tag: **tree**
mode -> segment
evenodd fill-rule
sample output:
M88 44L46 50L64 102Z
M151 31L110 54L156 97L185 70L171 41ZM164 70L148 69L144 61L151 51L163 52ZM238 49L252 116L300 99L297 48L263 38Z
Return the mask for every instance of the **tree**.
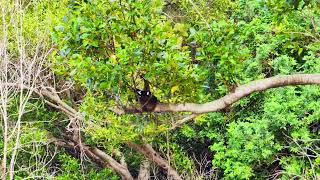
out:
M37 110L23 116L23 123L39 117L38 127L29 123L30 128L24 128L30 133L33 127L47 135L41 141L49 144L47 154L53 159L37 170L20 172L22 166L34 167L24 159L16 163L17 172L11 171L11 177L26 177L36 173L40 176L46 173L59 179L82 178L99 179L107 177L129 179L147 179L153 176L160 179L212 178L241 179L272 177L291 178L297 177L316 178L319 174L319 150L318 144L320 110L319 97L320 72L319 37L319 3L315 1L264 1L231 2L226 0L214 1L150 1L95 1L54 1L49 8L48 1L26 4L24 13L30 17L38 17L44 42L49 42L48 35L52 38L54 50L44 64L37 62L40 71L39 77L24 83L2 81L5 87L13 87L22 94L41 98L34 100L27 100L28 104L37 104ZM152 112L143 112L135 91L144 87L146 81L150 83L150 91L159 101ZM26 27L20 37L34 37ZM50 51L50 45L46 45L42 52ZM4 13L2 23L8 22ZM2 163L7 151L3 150ZM60 151L51 153L58 146ZM7 141L0 143L7 146ZM35 16L36 12L44 14ZM12 45L13 49L20 46ZM19 118L15 123L20 124ZM43 120L49 121L44 125ZM161 169L150 170L157 167Z

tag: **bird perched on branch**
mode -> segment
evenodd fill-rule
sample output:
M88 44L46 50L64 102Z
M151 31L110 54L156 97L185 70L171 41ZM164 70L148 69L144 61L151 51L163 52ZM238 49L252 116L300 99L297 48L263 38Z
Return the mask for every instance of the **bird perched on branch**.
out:
M158 102L158 100L155 96L151 94L150 90L150 86L148 81L144 78L141 76L144 82L144 88L143 90L137 89L135 89L135 91L137 95L137 99L140 105L142 111L150 112L154 111L155 108Z

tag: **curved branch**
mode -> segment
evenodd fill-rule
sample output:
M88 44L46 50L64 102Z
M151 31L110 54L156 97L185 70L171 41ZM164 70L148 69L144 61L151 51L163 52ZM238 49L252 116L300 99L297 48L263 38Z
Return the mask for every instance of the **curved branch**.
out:
M320 84L320 74L298 74L294 75L289 75L277 76L260 80L253 81L248 83L249 84L242 85L235 89L235 92L229 94L217 100L203 104L185 103L187 104L168 105L164 107L169 107L168 111L175 112L179 112L183 111L196 113L200 113L215 112L223 109L234 103L244 97L254 92L262 91L273 88L287 86L291 85L295 85ZM164 110L160 108L159 110Z
M133 178L130 173L127 167L122 164L119 163L110 156L103 151L99 149L94 147L95 148L90 148L91 152L93 153L105 162L106 162L110 165L107 167L112 167L112 169L113 169L125 179L128 180L133 180Z
M273 88L286 86L297 85L302 85L315 84L320 85L320 74L296 74L294 75L281 75L269 78L258 80L256 80L240 86L235 89L235 91L221 98L214 101L202 104L192 103L168 104L170 103L158 103L154 111L155 112L191 112L197 114L212 112L215 112L223 109L234 103L244 97L252 93L262 91ZM126 113L137 113L134 111L129 111L116 109L115 113L121 114Z

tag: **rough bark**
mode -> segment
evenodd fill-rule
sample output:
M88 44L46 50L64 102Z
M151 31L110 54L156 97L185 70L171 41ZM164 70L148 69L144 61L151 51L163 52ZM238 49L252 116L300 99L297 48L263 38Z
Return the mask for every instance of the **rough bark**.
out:
M144 143L140 145L136 144L132 142L127 142L127 145L132 148L145 155L149 160L154 162L159 166L167 171L169 176L173 179L176 180L182 180L182 179L175 169L172 168L168 162L163 158L153 149L151 145Z

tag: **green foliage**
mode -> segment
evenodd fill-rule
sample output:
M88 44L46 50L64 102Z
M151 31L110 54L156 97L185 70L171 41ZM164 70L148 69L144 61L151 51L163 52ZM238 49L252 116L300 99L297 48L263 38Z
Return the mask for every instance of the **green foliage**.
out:
M99 169L96 167L90 167L90 168L82 166L78 159L75 158L63 153L62 153L58 156L58 160L59 160L61 164L60 173L54 178L58 180L80 179L88 179L97 180L102 179L119 180L120 178L113 173L111 169L105 168Z
M12 152L17 148L17 154L15 162L15 179L32 178L39 176L52 176L49 172L50 167L49 167L51 160L54 156L54 148L47 144L48 140L47 138L48 132L52 130L52 124L56 123L56 119L60 118L61 114L57 112L53 111L47 112L47 110L44 103L38 100L29 100L26 104L24 110L20 111L20 96L16 96L12 98L8 107L8 113L10 116L9 124L16 125L9 129L11 140L8 145L8 158L12 158ZM18 146L16 146L16 137L18 133L18 125L16 124L19 120L19 116L21 113L19 136L18 142ZM3 149L3 140L0 140L0 146L1 152ZM3 132L3 128L0 131L1 135Z
M195 168L195 164L192 160L192 156L191 154L187 154L184 150L178 143L181 138L180 134L178 135L169 137L170 134L166 133L163 138L154 140L158 145L159 147L158 146L159 151L163 154L166 154L171 161L172 166L176 169L180 171L181 173L190 175L194 172L192 172Z
M174 132L169 144L162 141L158 134L165 130L167 119L171 119L170 115L128 115L116 116L107 109L117 104L116 97L124 104L135 104L134 98L130 88L136 85L142 89L142 81L137 76L142 73L152 86L152 91L162 102L191 101L203 102L220 97L233 89L239 84L279 74L290 74L298 72L320 72L319 49L319 3L311 1L283 1L277 2L271 1L241 1L237 2L223 1L208 2L200 1L175 1L168 3L157 1L122 2L118 1L107 2L101 1L80 2L74 1L69 4L72 8L55 28L52 36L59 49L52 57L55 71L64 76L81 84L89 90L81 110L86 113L88 122L96 122L85 130L93 143L102 145L110 151L115 147L120 148L123 141L138 139L142 136L150 141L157 141L160 147L174 152L172 157L179 167L193 167L184 160L183 149L188 149L186 142L190 142L198 136L197 143L202 144L208 137L212 143L210 149L213 153L213 165L219 168L227 179L236 179L262 178L274 172L276 164L282 167L284 174L301 174L302 169L310 169L314 161L304 163L294 168L300 143L310 148L316 148L309 140L316 137L317 130L310 127L319 120L318 103L318 87L296 87L271 90L264 94L255 94L240 101L227 111L219 114L210 114L195 125L182 127L180 131ZM289 152L287 156L280 157L280 161L274 161L282 152ZM312 178L313 173L305 175ZM221 9L223 3L228 5ZM267 167L264 171L263 166Z
M280 88L275 90L271 90L265 95L253 95L238 102L222 117L217 114L209 115L206 121L200 123L202 128L199 132L202 136L210 138L213 143L210 149L214 152L213 165L221 168L225 178L230 179L242 179L261 178L271 175L276 172L275 166L280 168L284 178L300 177L309 178L314 178L318 172L314 166L316 158L307 158L307 154L318 157L316 145L319 141L315 139L319 134L319 129L314 127L319 125L319 114L318 110L319 94L319 87L310 86L306 87ZM281 8L286 7L286 13L279 13L278 2L272 5L256 1L248 1L238 4L227 23L223 21L213 23L213 27L222 27L215 30L221 33L205 43L210 43L204 51L207 55L212 57L209 52L217 53L221 49L230 47L234 50L222 50L226 55L229 66L223 66L223 55L215 54L216 60L215 73L208 80L212 82L217 82L212 88L218 89L223 93L230 88L230 83L243 83L255 79L272 76L278 74L291 74L297 72L305 72L312 73L319 72L319 35L315 31L319 33L318 24L313 24L312 19L319 19L319 4L311 2L303 5L303 1L298 8L290 8L291 4L281 3ZM308 160L295 160L301 155ZM199 37L211 33L198 33ZM237 58L233 66L231 60ZM287 158L287 164L281 163ZM242 61L241 53L245 53Z
M119 117L110 112L108 108L117 105L117 98L124 104L136 104L135 97L130 88L135 87L142 88L143 84L138 75L143 75L151 84L152 91L160 101L165 102L204 100L201 85L207 71L192 62L187 44L194 35L194 29L187 24L175 22L164 16L164 1L144 1L134 2L112 1L98 1L82 2L74 1L69 4L72 8L55 28L52 36L53 40L58 46L59 50L51 54L55 72L77 82L87 88L88 92L81 108L86 113L88 120L97 123L89 126L86 131L91 138L88 142L99 142L110 151L124 141L140 139L141 134L146 138L155 136L166 129L164 122L169 116L147 115L143 117L135 115L127 115Z
M203 169L207 172L214 169L217 174L209 176L227 179L265 179L269 177L284 179L311 179L319 176L319 148L320 90L318 86L301 86L280 88L250 95L220 112L203 115L193 122L171 132L167 132L167 128L182 114L156 113L144 113L118 116L109 109L121 105L127 106L138 104L132 88L143 88L143 82L139 75L143 75L151 84L151 92L162 102L207 102L218 98L233 90L240 84L281 74L306 73L320 73L320 67L320 3L315 0L306 1L300 0L231 1L227 0L209 1L164 1L160 0L152 1L112 1L94 0L88 1L66 0L64 1L34 1L24 4L27 12L23 17L23 33L30 44L30 54L34 53L34 45L40 41L48 48L54 42L54 49L47 64L61 81L70 81L85 89L85 94L81 101L79 109L86 119L82 131L85 143L104 149L108 154L120 150L126 158L132 171L136 172L142 157L123 145L126 141L138 141L143 139L149 142L165 157L169 159L173 167L188 177L196 176L196 170ZM67 155L68 151L63 151L46 167L34 172L32 170L39 169L38 159L53 149L40 144L46 142L46 133L50 133L59 136L69 122L60 122L65 117L37 100L33 100L25 107L31 111L23 115L21 145L25 151L18 154L16 178L52 175L49 168L60 168L54 178L59 179L120 179L110 169L98 167L90 163L83 163L75 157ZM14 59L18 53L14 38L14 32L11 28L8 33L10 37L8 49ZM203 152L208 156L206 160L211 166L201 167L197 163ZM17 101L10 105L11 121L16 121ZM65 101L73 105L72 100L62 96ZM34 167L26 171L21 167ZM0 149L4 144L0 139Z
M268 174L274 169L268 169L278 164L283 168L284 174L289 173L289 177L301 175L303 170L310 172L304 176L309 177L314 177L316 172L313 167L316 162L316 158L311 158L307 161L295 161L300 155L314 154L317 150L316 145L319 141L315 139L319 134L319 129L313 126L319 123L319 87L303 87L292 87L269 90L265 97L263 109L262 113L251 112L245 116L240 115L233 119L238 120L228 124L225 141L221 141L220 137L218 132L213 135L209 135L210 139L218 141L211 146L211 150L216 152L213 163L217 166L225 169L226 177L246 179L253 176L260 177ZM259 170L259 173L253 174L253 170ZM241 171L237 168L246 168ZM281 161L274 161L278 158ZM261 171L262 166L265 170Z
M178 92L183 99L193 99L197 96L190 96L190 94L198 95L199 90L195 91L200 82L204 77L204 71L192 63L189 54L188 48L185 44L189 34L189 28L187 24L175 23L162 15L164 2L160 1L143 1L137 2L107 1L93 1L88 3L80 2L74 2L69 5L74 9L66 14L63 19L55 28L53 36L53 40L58 44L59 50L53 60L54 64L56 65L55 70L61 74L68 76L84 85L89 89L96 92L106 91L110 94L118 94L122 100L127 100L129 88L134 86L131 78L136 78L137 74L143 74L153 87L154 93L162 100L167 100L176 101L181 98L171 96L171 89L175 86L179 86ZM157 86L161 84L161 89ZM188 98L184 97L188 94Z

